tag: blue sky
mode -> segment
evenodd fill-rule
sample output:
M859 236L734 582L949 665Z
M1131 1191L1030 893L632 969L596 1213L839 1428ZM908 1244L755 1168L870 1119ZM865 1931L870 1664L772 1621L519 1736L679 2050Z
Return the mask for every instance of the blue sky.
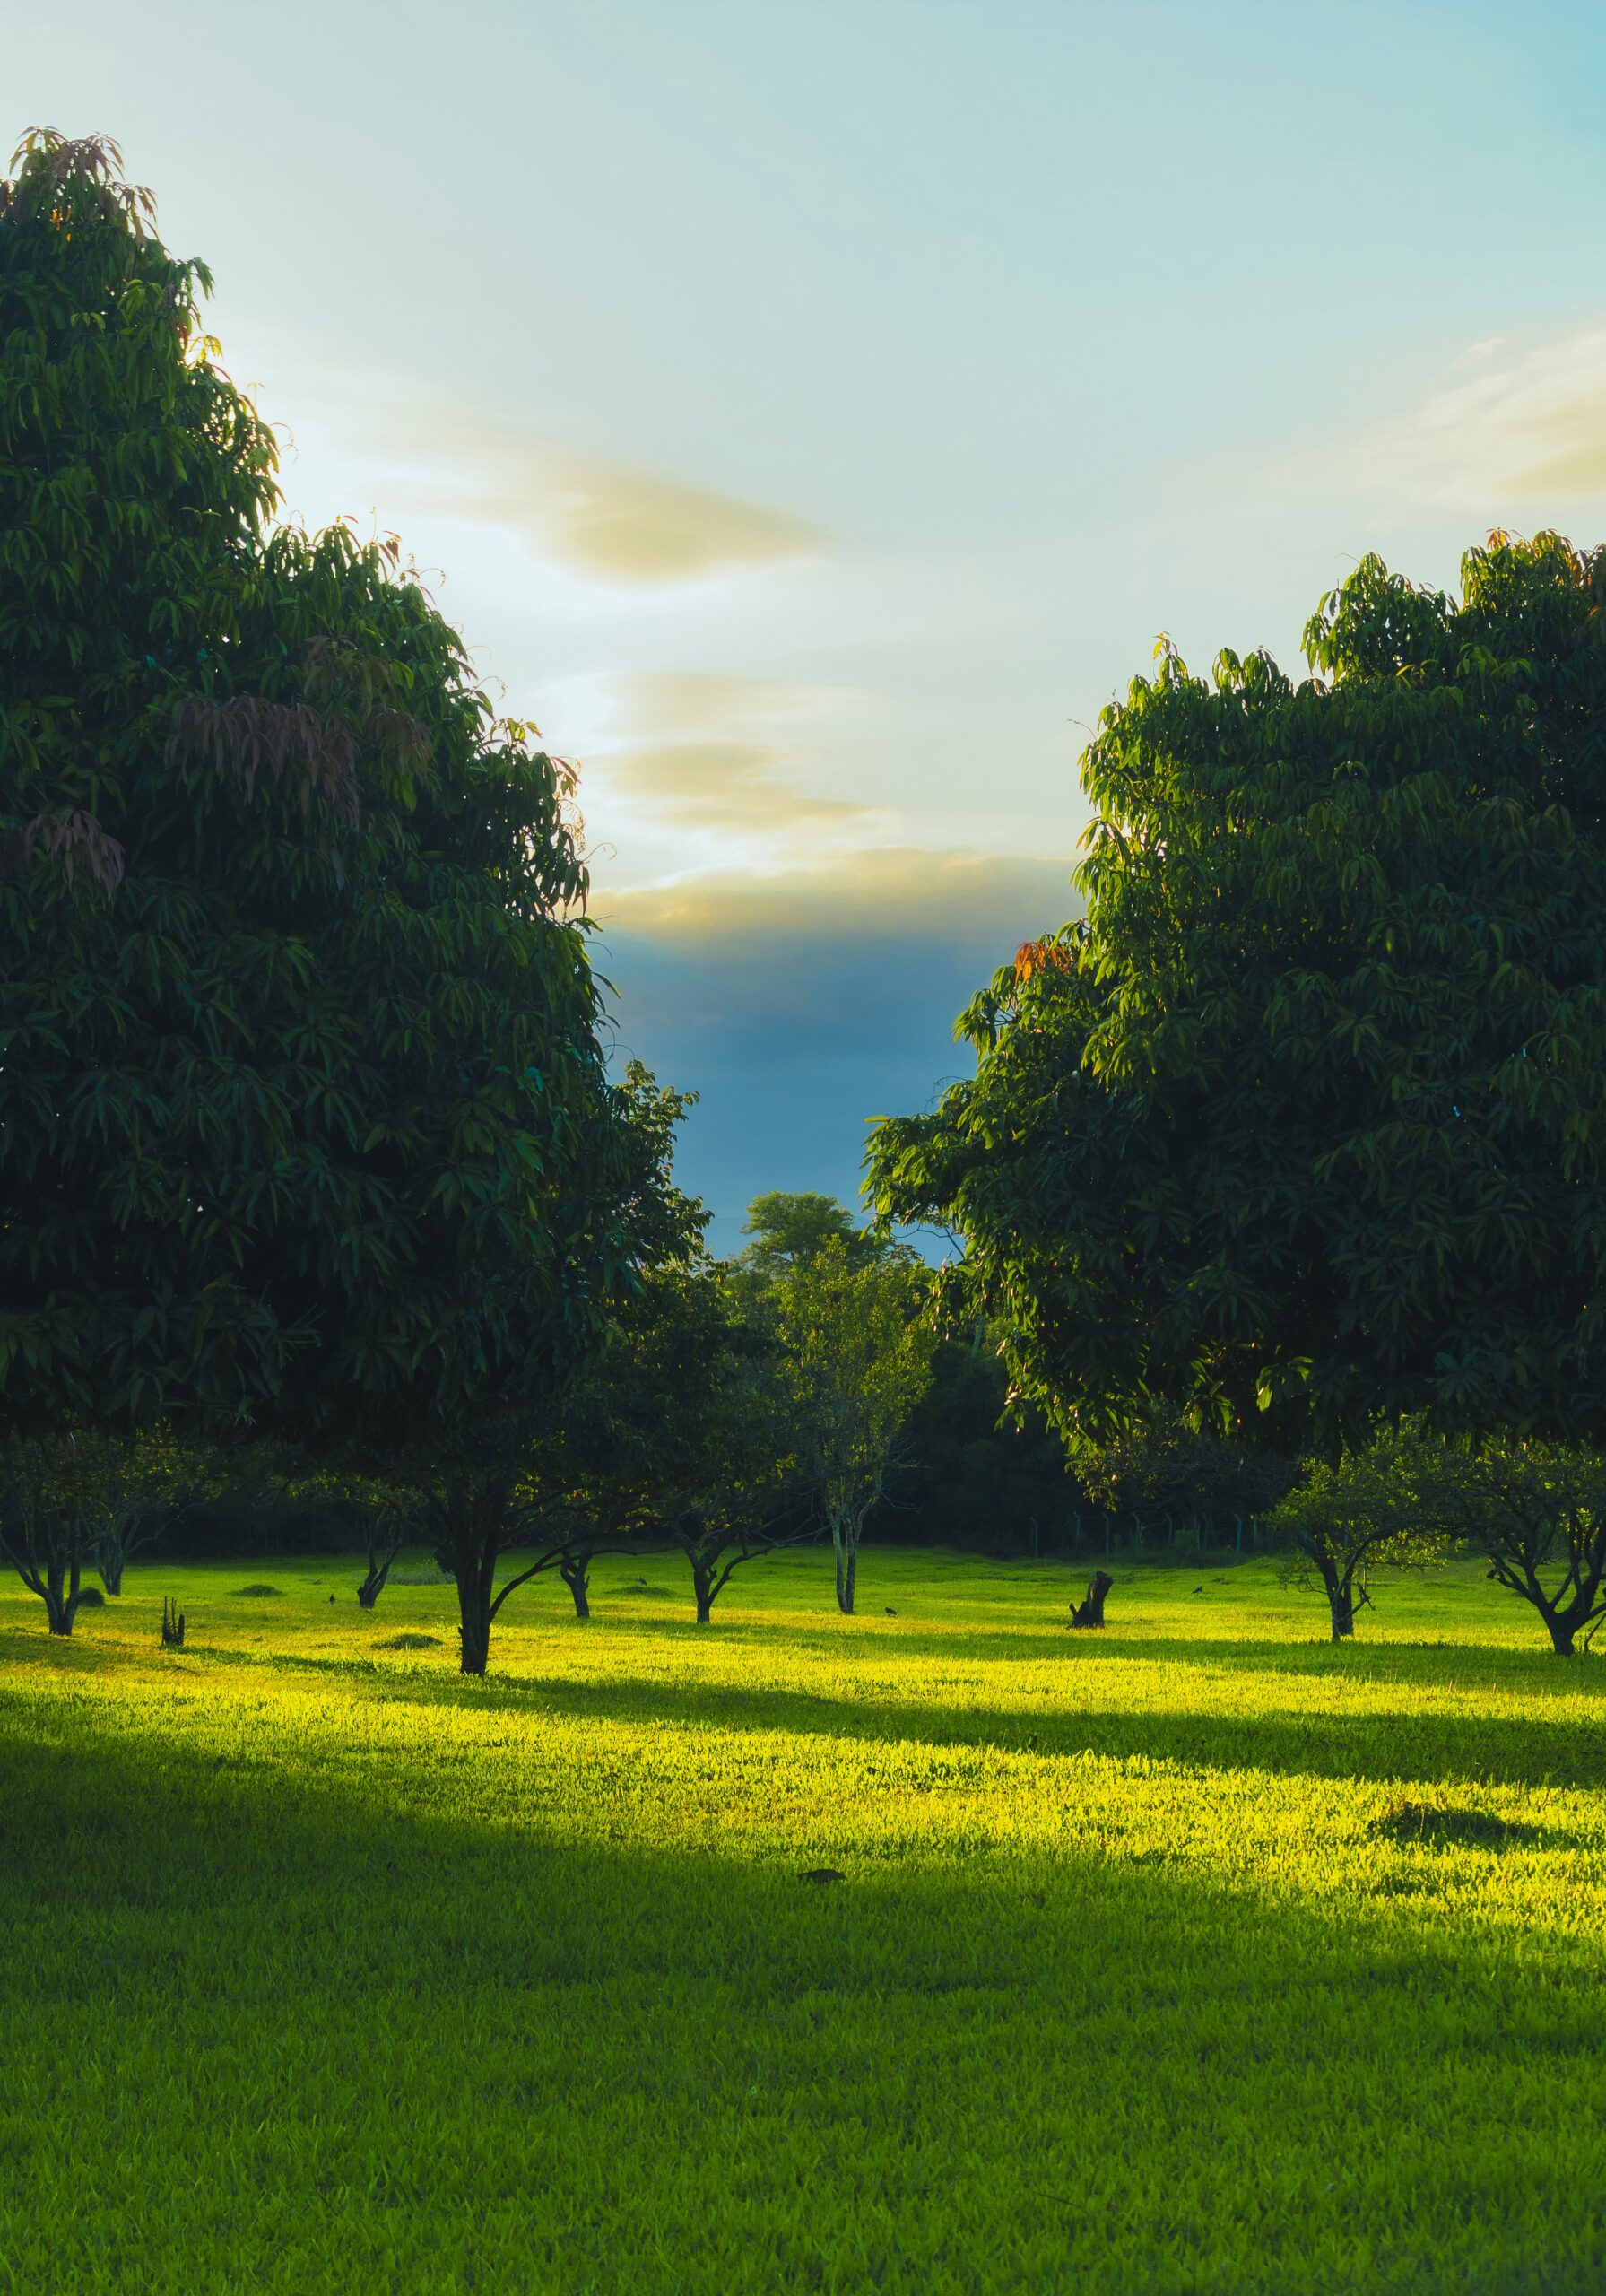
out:
M82 1L7 26L11 125L110 131L158 196L163 237L213 265L225 361L283 430L288 503L313 522L343 512L399 532L508 703L580 763L603 969L616 984L618 1041L701 1096L681 1157L726 1246L760 1187L855 1188L866 1118L924 1103L961 1065L951 1022L971 989L1025 937L1063 920L1083 812L1075 762L1089 726L1169 632L1192 661L1265 642L1289 660L1309 608L1370 547L1420 578L1452 583L1461 549L1497 524L1598 536L1606 506L1606 10L1565 6L1037 5L1020 0L564 0L564 4L118 6Z

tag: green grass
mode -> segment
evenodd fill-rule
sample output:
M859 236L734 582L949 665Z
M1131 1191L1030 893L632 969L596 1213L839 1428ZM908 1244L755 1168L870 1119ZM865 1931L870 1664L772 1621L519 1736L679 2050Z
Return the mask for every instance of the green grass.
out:
M1182 1571L1122 1568L1103 1637L1065 1633L1066 1568L872 1552L856 1621L830 1613L828 1561L806 1552L742 1573L702 1631L670 1561L598 1566L588 1627L556 1586L514 1596L484 1684L456 1676L451 1589L407 1584L360 1613L352 1565L132 1569L124 1596L57 1643L16 1581L0 1597L0 1906L6 1947L0 2072L0 2291L281 2292L1593 2292L1606 2283L1602 1981L1606 1973L1606 1665L1554 1660L1523 1608L1470 1572L1383 1583L1354 1648L1331 1650L1319 1600L1282 1590L1266 1562ZM158 1650L161 1601L171 1592L189 1616L184 1652Z

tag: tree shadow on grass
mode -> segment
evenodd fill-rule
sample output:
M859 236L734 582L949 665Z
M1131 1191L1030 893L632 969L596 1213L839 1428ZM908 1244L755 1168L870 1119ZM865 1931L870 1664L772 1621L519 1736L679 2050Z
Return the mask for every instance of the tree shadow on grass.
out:
M762 1690L659 1675L581 1680L506 1669L470 1683L447 1665L388 1668L369 1658L223 1651L206 1654L210 1663L224 1669L262 1667L342 1677L360 1695L425 1705L468 1703L476 1710L542 1711L650 1729L721 1730L810 1735L881 1743L998 1748L1049 1756L1089 1754L1116 1760L1140 1757L1196 1768L1407 1782L1479 1781L1594 1788L1606 1785L1606 1750L1597 1721L1571 1715L1512 1717L1405 1709L1224 1712L1179 1707L1099 1709L922 1702L874 1697L839 1697L791 1687Z
M1021 1695L1005 1705L990 1682L985 1698L947 1703L889 1697L867 1668L862 1692L710 1682L688 1674L625 1672L632 1645L652 1646L661 1659L665 1629L615 1621L578 1629L596 1650L600 1671L589 1680L532 1670L515 1659L476 1683L457 1674L447 1631L440 1652L420 1663L392 1663L373 1642L346 1656L228 1648L186 1650L186 1661L224 1674L263 1669L342 1678L363 1697L551 1712L643 1727L795 1733L898 1744L998 1747L1049 1755L1138 1756L1194 1767L1424 1783L1470 1780L1593 1788L1606 1785L1606 1736L1594 1715L1568 1710L1483 1714L1457 1700L1438 1710L1415 1703L1425 1692L1490 1681L1537 1701L1602 1686L1599 1705L1606 1709L1606 1670L1537 1653L1469 1653L1457 1647L1394 1645L1350 1649L1147 1638L1078 1642L1089 1657L1165 1668L1150 1687L1165 1705L1124 1705L1076 1704L1078 1657L1054 1669L1051 1696L1033 1693L1045 1668L1042 1651L1005 1642L1020 1663ZM1301 1710L1279 1702L1267 1674L1393 1686L1413 1692L1413 1703L1351 1710L1338 1703ZM0 1639L37 1662L71 1672L100 1670L106 1657L87 1637L63 1643L17 1632ZM1246 1676L1243 1703L1220 1707L1223 1673ZM1208 1673L1189 1705L1188 1670ZM686 1627L692 1645L706 1648L708 1630ZM1101 1701L1108 1696L1108 1676L1089 1687Z
M1308 1636L1266 1639L1190 1631L1182 1623L1175 1633L1153 1633L1124 1627L1118 1618L1101 1632L1075 1633L1060 1616L1032 1614L1008 1627L962 1621L928 1628L907 1619L883 1632L880 1620L817 1622L804 1614L778 1621L716 1612L712 1628L699 1628L690 1617L622 1616L599 1604L590 1622L532 1618L508 1608L505 1625L575 1626L575 1631L650 1643L684 1634L699 1646L710 1636L746 1650L783 1648L845 1665L929 1659L958 1668L970 1663L1072 1667L1085 1662L1204 1667L1235 1672L1419 1683L1437 1678L1448 1683L1506 1678L1506 1685L1539 1696L1595 1692L1606 1715L1606 1668L1582 1654L1574 1661L1557 1661L1537 1621L1532 1635L1520 1643L1443 1639L1333 1643L1314 1618Z
M536 1678L525 1687L543 1706L575 1716L664 1726L797 1732L880 1741L992 1746L1050 1754L1088 1753L1118 1759L1139 1756L1198 1767L1388 1780L1467 1780L1594 1787L1606 1785L1606 1750L1598 1724L1571 1717L1508 1717L1411 1712L1225 1713L1181 1709L1065 1710L1064 1707L945 1707L894 1700L835 1699L798 1690L750 1691L724 1685Z
M58 2286L147 2288L140 2266L182 2223L187 2291L638 2287L740 2293L803 2284L910 2291L1148 2290L1583 2292L1606 2270L1593 2157L1606 2076L1593 2035L1599 1956L1413 1921L1408 1913L1267 1900L1164 1866L1119 1866L1089 1856L907 1867L780 1834L767 1863L410 1808L404 1778L378 1796L268 1759L247 1771L178 1744L132 1740L85 1710L70 1748L8 1732L0 1815L0 1912L28 2005L0 2039L22 2207L73 2196L51 2226ZM826 1889L801 1880L826 1848L847 1878Z

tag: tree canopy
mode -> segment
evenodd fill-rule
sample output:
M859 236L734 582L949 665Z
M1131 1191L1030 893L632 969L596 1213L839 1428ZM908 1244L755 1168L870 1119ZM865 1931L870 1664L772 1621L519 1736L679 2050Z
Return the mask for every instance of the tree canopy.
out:
M836 1245L853 1265L864 1265L882 1256L890 1246L873 1229L858 1227L839 1200L820 1192L777 1191L763 1192L751 1203L742 1233L751 1239L739 1257L738 1265L768 1283L791 1269L809 1263L829 1245Z
M295 1431L456 1427L556 1390L583 1354L657 1214L598 1040L598 988L587 960L571 774L517 723L498 721L458 639L391 544L279 523L273 439L200 328L204 266L174 259L153 234L149 199L117 181L115 147L33 137L0 194L0 1435L82 1422L201 1421Z
M1080 874L1086 918L1021 950L963 1018L979 1065L930 1115L883 1121L872 1145L872 1193L883 1216L962 1230L971 1276L1004 1329L1014 1378L1071 1432L1100 1436L1164 1402L1287 1452L1355 1439L1377 1418L1425 1410L1439 1423L1577 1435L1599 1426L1606 1382L1606 558L1544 534L1526 544L1498 535L1466 556L1460 599L1411 586L1370 557L1323 604L1305 633L1312 674L1296 684L1265 655L1221 655L1206 680L1162 645L1157 670L1104 713L1082 768L1095 814Z

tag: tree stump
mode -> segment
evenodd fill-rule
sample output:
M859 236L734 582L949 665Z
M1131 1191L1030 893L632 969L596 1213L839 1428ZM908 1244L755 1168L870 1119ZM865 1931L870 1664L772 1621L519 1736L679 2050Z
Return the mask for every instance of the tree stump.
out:
M1104 1605L1107 1595L1115 1583L1110 1575L1101 1570L1096 1573L1087 1590L1085 1598L1080 1605L1072 1606L1070 1623L1072 1628L1102 1628L1105 1622Z
M164 1601L161 1628L161 1645L167 1648L183 1648L185 1633L185 1618L169 1597Z

